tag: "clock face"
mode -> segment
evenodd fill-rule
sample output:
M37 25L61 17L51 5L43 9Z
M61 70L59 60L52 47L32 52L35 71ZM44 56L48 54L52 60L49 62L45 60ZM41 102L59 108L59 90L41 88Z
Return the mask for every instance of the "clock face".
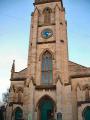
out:
M44 29L41 34L43 38L47 39L51 37L53 34L52 30L48 28L49 29Z

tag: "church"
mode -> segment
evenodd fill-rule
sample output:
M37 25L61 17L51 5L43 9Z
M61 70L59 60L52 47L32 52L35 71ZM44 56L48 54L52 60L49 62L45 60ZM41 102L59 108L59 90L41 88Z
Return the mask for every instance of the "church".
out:
M11 77L10 79L11 83L10 88L9 99L6 112L6 116L7 120L90 120L90 68L78 64L68 60L68 50L67 27L67 22L65 19L65 9L63 5L63 1L61 0L35 0L34 3L34 10L31 15L31 22L30 35L29 46L28 55L27 68L24 69L18 72L15 71L15 61L13 61L13 63L11 71Z

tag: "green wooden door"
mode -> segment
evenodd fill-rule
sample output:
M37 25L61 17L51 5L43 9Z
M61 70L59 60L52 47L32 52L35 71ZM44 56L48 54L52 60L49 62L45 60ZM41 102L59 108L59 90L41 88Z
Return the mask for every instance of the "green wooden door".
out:
M90 107L86 108L86 109L84 113L84 120L90 120Z
M49 120L51 116L51 114L53 111L53 105L52 101L48 100L43 100L40 105L40 113L41 119L39 120Z

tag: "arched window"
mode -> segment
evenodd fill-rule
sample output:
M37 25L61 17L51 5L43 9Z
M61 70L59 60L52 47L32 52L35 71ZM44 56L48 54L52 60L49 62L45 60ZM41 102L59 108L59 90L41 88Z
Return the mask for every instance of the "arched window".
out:
M19 107L17 107L15 111L15 120L21 120L23 116L23 112L21 108Z
M52 73L52 55L47 51L43 54L42 59L42 83L44 84L48 84L52 83L53 76Z
M44 24L48 25L49 24L51 23L51 9L47 7L46 9L45 7L43 14L44 12Z

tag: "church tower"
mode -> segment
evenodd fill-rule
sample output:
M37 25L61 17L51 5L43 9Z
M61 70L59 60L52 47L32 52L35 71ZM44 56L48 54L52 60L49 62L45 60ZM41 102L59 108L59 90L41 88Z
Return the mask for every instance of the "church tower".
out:
M64 86L69 83L68 72L68 53L67 34L67 23L65 19L65 10L63 6L62 0L35 0L34 6L35 6L34 12L32 13L32 17L30 35L29 51L28 56L28 61L27 76L26 85L30 88L26 88L29 92L30 96L28 96L28 100L26 108L29 107L28 112L32 114L32 119L35 120L49 120L48 115L52 113L54 118L58 117L57 116L57 113L63 114L62 118L65 120L70 120L71 118L70 117L71 111L66 110L64 109L68 109L68 101L69 103L68 97L66 100L67 95L66 90L67 92L67 88ZM45 109L46 111L43 110Z
M49 84L50 81L50 84L55 84L56 82L56 78L57 80L58 76L63 84L68 83L69 79L68 78L68 54L67 35L67 25L65 19L65 10L63 6L62 0L35 0L35 4L34 2L35 7L34 11L32 14L31 30L30 37L30 42L28 60L28 78L30 78L32 76L36 85ZM43 63L45 62L50 62L51 66L46 65L46 67L52 67L50 68L45 68L44 64L50 64L48 63ZM49 59L50 57L50 61L44 59ZM50 71L50 75L49 73ZM46 73L46 77L45 75ZM48 80L45 80L46 79Z

